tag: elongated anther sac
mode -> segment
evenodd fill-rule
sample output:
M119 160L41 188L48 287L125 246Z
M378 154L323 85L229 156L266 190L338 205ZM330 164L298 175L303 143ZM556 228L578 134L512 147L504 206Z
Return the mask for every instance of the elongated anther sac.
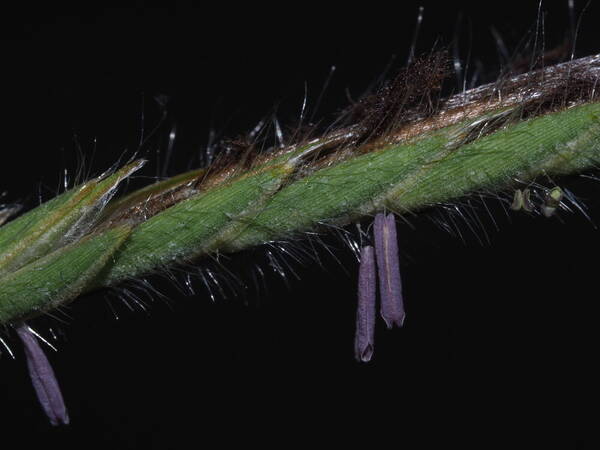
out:
M404 324L405 314L399 265L399 256L395 218L393 214L388 214L380 213L376 215L374 222L374 237L379 279L381 306L381 315L390 330L394 324L400 327Z
M361 251L361 258L359 270L358 291L358 301L356 321L355 348L355 357L358 362L369 362L374 352L374 338L376 307L376 274L374 250L372 246L364 246Z
M67 425L70 421L60 388L57 381L53 370L46 356L40 346L36 338L27 325L24 324L15 329L23 344L29 372L31 379L39 401L51 424L55 426L62 424Z

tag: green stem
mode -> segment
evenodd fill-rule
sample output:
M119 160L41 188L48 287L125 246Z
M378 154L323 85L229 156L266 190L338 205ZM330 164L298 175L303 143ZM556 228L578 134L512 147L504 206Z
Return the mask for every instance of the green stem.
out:
M324 157L320 153L340 143L341 133L285 149L256 163L252 169L226 171L206 186L197 186L203 171L194 171L143 189L109 205L103 217L89 215L103 206L106 198L123 178L139 167L139 163L128 166L105 180L95 180L57 197L0 229L0 324L10 323L37 315L72 299L81 293L157 271L174 263L187 262L215 252L234 252L273 241L301 237L306 231L317 231L329 225L343 226L386 209L403 215L480 191L499 191L540 177L574 173L594 167L600 159L600 103L586 103L495 128L499 118L520 113L519 104L504 105L395 143L369 143L369 151L339 151ZM90 232L84 238L76 234L84 218ZM486 135L479 131L485 129L495 130Z

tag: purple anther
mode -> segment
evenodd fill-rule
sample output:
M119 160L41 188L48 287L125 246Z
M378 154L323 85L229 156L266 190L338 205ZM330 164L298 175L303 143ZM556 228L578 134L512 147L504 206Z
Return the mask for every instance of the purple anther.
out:
M46 356L40 346L36 338L28 326L24 324L15 329L23 344L30 376L39 401L51 424L55 426L62 424L69 425L69 418L62 394L53 370Z
M405 314L402 292L402 287L399 266L399 258L395 218L393 214L388 214L380 213L376 215L374 222L374 237L379 279L381 304L381 315L390 330L395 323L399 328L403 325Z
M359 270L358 289L358 303L356 321L355 348L355 357L358 362L369 362L374 352L374 338L376 307L376 274L374 250L372 246L364 246L361 251L361 258Z

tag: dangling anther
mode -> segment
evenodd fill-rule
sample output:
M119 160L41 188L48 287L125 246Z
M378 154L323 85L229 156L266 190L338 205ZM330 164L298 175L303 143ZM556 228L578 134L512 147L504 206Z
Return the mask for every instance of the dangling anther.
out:
M399 256L395 218L393 214L388 214L380 213L376 215L374 222L374 237L379 279L381 306L381 315L390 330L394 324L400 327L404 324L405 314L402 292L402 287L399 266Z
M355 351L355 357L358 362L369 362L374 352L374 338L376 307L376 274L374 250L372 246L366 246L361 249L361 258L359 270L358 289L358 302L356 318Z
M24 346L25 354L30 377L39 401L51 424L55 426L62 424L66 425L69 424L69 418L62 394L53 370L46 356L40 346L34 334L28 326L24 324L15 329Z

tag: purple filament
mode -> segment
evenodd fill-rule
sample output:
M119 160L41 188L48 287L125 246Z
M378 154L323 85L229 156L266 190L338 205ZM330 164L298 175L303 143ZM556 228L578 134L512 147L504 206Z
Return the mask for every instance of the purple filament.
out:
M61 424L69 425L69 416L57 381L53 370L46 356L40 346L36 338L27 325L24 324L15 329L23 344L30 377L39 401L51 424L54 426Z
M399 266L399 257L395 219L393 214L378 213L375 218L374 223L374 237L379 279L381 306L381 315L390 330L394 324L400 327L403 325L405 315Z

